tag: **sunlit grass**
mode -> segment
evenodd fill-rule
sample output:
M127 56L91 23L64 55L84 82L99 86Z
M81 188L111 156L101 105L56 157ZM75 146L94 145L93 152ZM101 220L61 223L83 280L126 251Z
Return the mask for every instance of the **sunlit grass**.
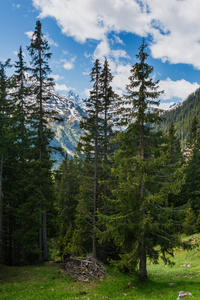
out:
M174 260L176 264L172 267L166 266L161 261L159 265L148 264L149 281L143 284L138 281L136 277L119 273L110 267L108 268L108 272L102 281L94 281L83 283L77 282L73 279L65 275L55 264L47 263L34 266L20 267L10 267L0 266L0 300L46 300L53 299L57 300L68 299L81 299L85 300L92 299L147 299L163 299L167 300L171 299L177 300L177 291L186 291L191 292L193 296L192 299L200 299L200 250L197 248L188 252L181 250L176 251ZM189 263L190 267L182 267L182 265ZM168 283L174 283L170 287ZM190 297L185 297L185 300Z

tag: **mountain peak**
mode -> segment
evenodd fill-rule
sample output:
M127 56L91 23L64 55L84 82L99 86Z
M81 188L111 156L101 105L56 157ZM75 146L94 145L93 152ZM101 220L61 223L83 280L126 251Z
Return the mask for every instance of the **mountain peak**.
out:
M70 90L67 94L67 98L75 103L81 107L83 107L83 100L80 99L79 95L78 95L72 90Z

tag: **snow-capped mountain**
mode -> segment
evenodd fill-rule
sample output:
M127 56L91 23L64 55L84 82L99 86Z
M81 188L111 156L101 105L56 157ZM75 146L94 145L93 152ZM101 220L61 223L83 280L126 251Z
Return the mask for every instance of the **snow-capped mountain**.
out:
M62 147L69 155L73 155L75 151L75 148L80 137L82 133L79 125L80 121L85 114L84 110L76 103L79 101L79 96L72 92L71 92L69 97L67 96L63 96L58 93L54 91L51 99L46 106L47 111L54 111L58 117L62 118L62 122L55 122L51 123L52 130L56 133L53 141L53 146ZM60 164L63 158L59 153L54 153L53 159L57 160L56 167Z
M69 91L67 94L67 99L71 100L73 102L82 108L86 107L85 106L84 103L82 99L80 99L79 95L75 94L73 91Z
M174 102L174 103L170 105L168 110L172 110L177 108L181 106L182 103L180 102L178 103Z
M54 91L53 93L52 91L52 97L50 101L45 105L47 110L56 112L59 116L66 116L70 121L76 120L80 122L81 119L84 114L84 112L78 103L80 98L79 97L79 96L72 92L71 93L69 92L67 96L60 95L60 94Z
M75 148L80 137L82 133L79 124L82 118L85 114L84 110L81 106L82 102L78 95L77 95L72 91L68 92L67 96L61 95L54 90L50 90L52 96L48 103L43 104L46 111L52 112L62 121L58 122L59 121L51 122L50 126L55 133L54 141L53 139L52 144L54 146L63 148L69 155L73 155L75 151ZM33 85L33 79L29 73L25 73L25 85L29 87ZM58 166L61 162L63 158L59 153L54 153L53 158L56 161L55 166ZM35 101L34 97L27 97L27 102L31 104ZM12 89L11 92L15 92ZM37 82L34 83L37 84Z

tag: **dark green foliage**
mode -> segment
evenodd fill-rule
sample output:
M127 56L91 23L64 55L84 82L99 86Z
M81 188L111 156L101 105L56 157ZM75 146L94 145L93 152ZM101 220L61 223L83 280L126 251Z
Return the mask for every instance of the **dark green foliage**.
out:
M115 259L114 263L123 271L138 271L142 280L147 280L147 258L156 264L160 257L167 263L171 263L169 255L173 256L175 247L184 246L177 234L182 229L189 234L200 230L200 202L199 195L200 169L200 138L198 124L198 116L191 121L187 146L188 154L185 167L179 139L179 123L166 120L169 127L167 135L155 130L155 125L161 121L158 97L163 92L159 90L159 82L153 80L153 67L147 63L148 54L146 50L147 46L144 39L136 56L138 61L132 67L126 94L121 101L114 92L111 85L113 78L106 58L102 68L98 59L94 63L91 74L93 86L86 104L87 111L82 120L80 128L77 122L70 121L67 125L67 115L61 124L52 112L47 111L46 105L50 98L54 84L49 75L51 71L48 63L51 56L48 44L41 31L41 24L38 20L28 49L31 56L31 67L29 71L33 74L28 79L31 86L27 86L26 66L21 46L15 66L15 73L11 79L7 78L5 70L9 65L9 61L0 64L0 262L12 265L25 264L48 260L48 237L52 238L61 255L68 251L75 255L83 255L92 252L94 257L106 262ZM72 158L66 155L57 172L52 172L53 160L59 147L68 140L70 155L78 141L77 149L79 157ZM187 109L191 108L191 112L197 111L198 89L179 109L185 108L182 118L186 116ZM127 127L121 132L112 131L116 120ZM179 215L180 205L187 210L184 222ZM59 136L60 142L53 143L54 132ZM172 112L176 115L177 109Z
M75 228L75 220L77 204L78 204L77 197L78 192L79 194L80 181L81 177L80 176L81 172L80 167L80 162L76 159L68 159L67 153L59 168L57 172L56 179L56 186L58 206L58 225L59 229L58 236L58 240L57 240L59 251L61 256L67 251L71 250L69 245L73 236Z
M79 198L79 203L77 209L77 230L75 233L76 239L80 240L84 236L83 242L85 241L82 245L85 251L91 250L91 245L92 247L93 257L98 257L106 261L107 252L105 243L100 246L97 236L97 231L102 229L102 225L98 223L97 210L104 211L104 204L102 198L102 194L106 195L110 192L106 183L107 176L107 170L109 163L109 156L112 155L114 147L111 141L114 135L112 128L114 123L111 112L113 111L114 103L118 96L112 90L111 84L113 77L109 68L108 62L106 59L102 70L100 65L99 60L95 60L91 74L91 80L93 83L93 88L90 93L90 98L86 100L87 116L83 118L83 122L81 124L81 128L83 131L83 136L80 138L77 149L83 153L84 153L84 161L83 180L81 183Z
M107 234L110 234L121 253L120 255L121 259L115 263L122 269L135 270L139 269L140 279L147 280L147 268L146 263L148 258L156 263L160 255L166 263L170 261L166 254L173 254L173 249L180 244L179 238L174 234L174 225L172 221L173 211L167 204L169 192L179 192L182 175L181 171L175 173L176 167L168 167L169 159L167 141L161 132L154 132L150 125L160 120L158 107L159 103L156 99L161 93L158 89L158 82L153 82L151 76L154 69L145 62L148 56L144 40L137 56L139 62L134 65L131 70L130 83L127 87L127 94L124 100L124 106L120 111L122 114L122 124L127 124L129 125L126 131L118 134L116 140L119 150L114 156L112 171L113 184L112 191L112 197L107 198L108 207L114 207L114 213L109 216L101 215L102 220L106 223L107 230Z
M18 55L18 59L15 63L15 73L11 78L7 78L5 71L6 67L9 67L9 60L5 63L0 63L0 157L0 261L6 264L14 265L34 263L40 260L48 260L47 241L47 234L55 235L55 227L51 219L55 216L55 210L53 206L55 199L54 187L51 168L53 163L50 157L52 150L50 143L53 137L53 134L49 127L49 120L51 120L51 114L46 111L44 105L49 98L53 85L52 80L47 77L50 71L48 64L48 60L50 56L48 44L43 38L41 31L41 24L38 20L29 49L32 59L32 70L31 85L30 80L26 73L27 69L21 46Z
M87 116L83 118L83 123L82 121L80 125L84 135L80 139L78 144L77 149L85 154L86 158L86 165L88 164L87 171L88 169L88 180L91 184L90 188L91 192L88 198L83 197L82 201L92 201L91 208L92 206L92 211L90 211L92 218L91 228L92 232L92 247L93 257L96 259L97 255L96 224L97 220L96 216L99 198L100 193L99 178L100 174L99 174L100 153L101 153L100 146L101 148L102 122L101 114L102 112L101 100L100 79L100 74L101 68L100 63L97 58L93 66L91 74L91 80L93 83L93 88L90 92L90 98L86 102L87 111L86 109ZM93 178L91 182L89 178Z
M49 67L48 62L52 55L49 51L48 42L45 40L41 30L41 24L38 20L33 34L30 45L28 48L31 58L32 58L31 62L32 82L33 80L32 91L35 102L35 106L32 115L34 122L33 126L36 136L36 141L34 145L34 157L38 162L38 168L39 188L40 194L38 204L39 202L39 208L41 212L41 227L39 231L39 247L40 251L39 260L48 260L47 237L47 228L48 218L47 211L53 200L51 191L52 191L53 184L51 172L52 164L50 157L52 150L50 144L54 136L54 133L48 125L49 121L55 120L55 117L52 117L52 114L45 109L45 105L51 97L52 89L54 85L52 78L48 76L51 71Z
M184 231L188 234L193 233L198 230L199 232L200 228L199 224L200 206L200 171L199 167L200 163L200 138L199 123L197 120L196 115L192 121L190 127L188 141L187 145L188 145L186 160L185 176L186 176L185 184L182 188L181 198L184 203L189 203L189 205L186 216L184 224Z
M16 156L14 144L15 140L15 135L12 130L13 126L13 115L14 105L13 101L9 99L8 90L10 86L10 81L6 74L6 68L10 66L10 60L8 60L4 63L0 62L0 263L9 263L9 259L11 255L12 244L13 222L13 210L11 209L13 205L12 192L13 177L13 173L15 165L15 161L12 155Z
M162 114L162 117L166 120L160 124L157 128L162 131L167 132L172 121L176 126L177 132L177 136L178 136L181 142L181 146L183 151L187 146L187 142L189 135L189 129L192 121L195 116L196 116L197 120L200 121L200 89L197 89L195 92L188 96L186 100L178 107Z

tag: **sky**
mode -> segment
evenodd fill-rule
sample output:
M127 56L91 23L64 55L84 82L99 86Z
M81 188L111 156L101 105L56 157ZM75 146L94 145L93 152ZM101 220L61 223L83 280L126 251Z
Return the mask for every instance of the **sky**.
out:
M154 67L153 78L159 81L160 90L164 90L164 94L160 96L161 103L160 108L167 109L173 102L182 102L200 86L200 0L194 0L72 0L0 0L0 62L11 58L11 63L15 63L21 45L24 53L25 60L29 65L30 57L26 49L30 42L30 38L35 28L36 21L40 20L42 24L42 31L50 46L52 57L49 63L55 83L55 88L60 94L65 95L71 90L84 99L88 97L92 85L90 81L90 73L95 59L99 59L101 63L107 58L114 78L112 84L114 90L121 95L125 92L125 88L129 81L130 69L137 62L136 55L144 37L147 42L149 56L147 62ZM9 72L13 72L12 68Z

